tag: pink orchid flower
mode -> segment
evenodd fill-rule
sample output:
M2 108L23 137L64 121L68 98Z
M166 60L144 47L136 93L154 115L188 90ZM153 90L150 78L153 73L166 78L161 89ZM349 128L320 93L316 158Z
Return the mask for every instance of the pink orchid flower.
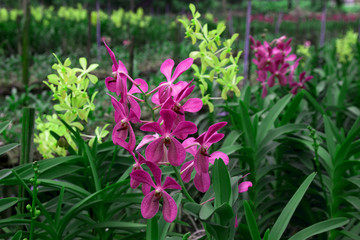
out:
M150 169L153 174L155 180L155 184L150 175L150 174L143 170L136 170L130 174L131 178L138 182L148 185L154 188L154 190L147 193L142 201L141 206L141 211L143 218L150 219L155 216L159 209L159 200L163 197L163 216L165 221L170 223L174 221L177 215L177 206L174 200L164 189L173 189L182 190L181 186L172 178L167 176L163 185L161 182L161 178L162 172L160 168L156 164L149 162L146 163Z
M185 121L185 112L196 112L200 111L203 105L202 100L198 98L192 98L188 99L182 106L180 102L191 94L195 86L189 87L192 82L192 80L188 85L184 87L182 91L176 96L174 98L170 96L164 103L162 106L162 109L170 109L174 111L177 115L176 119L175 120L174 126L177 126L180 122ZM180 138L184 139L188 136L186 135L185 135Z
M186 157L186 153L184 148L179 141L174 138L174 136L181 139L184 134L192 134L197 132L197 128L195 124L191 122L187 121L180 122L172 132L173 125L175 121L176 115L173 111L164 109L160 111L160 115L163 120L163 127L157 122L149 123L145 124L140 128L142 131L155 132L162 136L149 144L145 151L145 153L147 160L156 163L169 163L174 166L180 166Z
M135 154L132 152L129 153L133 156L133 157L135 161L135 165L134 163L133 166L132 172L136 171L137 170L143 170L143 167L142 169L141 165L146 163L146 161L144 157L139 153L138 154L138 158L136 158ZM134 189L138 187L141 183L132 178L130 178L130 187Z
M285 76L288 70L288 67L291 66L287 63L281 65L281 67L280 68L280 64L278 61L277 63L271 62L270 68L269 69L272 75L269 77L268 82L269 87L273 87L275 83L275 79L276 77L279 81L280 85L286 85L287 81L285 80L287 80L286 76Z
M139 151L142 147L151 142L152 142L160 137L159 134L155 133L157 134L151 135L145 135L141 141L135 149L137 151Z
M305 88L305 83L311 80L312 78L313 80L313 76L309 76L305 77L306 72L302 72L299 77L299 82L294 82L290 85L292 88L291 93L295 95L297 94L298 89L302 89Z
M210 155L208 152L209 147L213 144L221 140L225 135L221 133L217 133L218 130L225 126L228 122L222 122L211 125L207 131L200 135L197 139L193 139L185 140L183 144L187 149L185 150L194 156L194 160L187 162L183 165L181 169L182 179L186 182L190 181L192 171L195 167L196 173L194 179L194 184L197 189L202 192L206 192L210 185L210 178L208 170L209 166L209 163L214 163L215 159L221 158L225 164L228 164L229 160L228 156L221 152L215 152ZM197 145L199 147L197 150Z
M112 50L108 47L106 43L104 41L104 44L111 58L113 63L112 68L112 74L117 78L110 77L106 77L105 82L106 86L109 91L114 92L119 96L121 96L121 100L124 102L126 98L127 92L127 79L129 79L133 84L137 85L138 83L133 80L132 79L132 78L128 76L128 72L124 64L119 60L119 62L118 63ZM141 81L145 82L144 80Z
M141 122L136 114L131 108L130 112L127 106L122 104L118 101L111 95L111 101L115 110L115 120L116 124L113 130L112 137L114 144L124 147L127 151L131 152L135 148L136 140L134 132L130 123L134 123ZM128 143L125 141L129 137Z
M161 66L160 70L166 78L168 82L163 82L157 87L148 94L150 94L156 92L152 97L152 101L156 104L160 105L161 104L167 100L169 96L176 96L187 83L185 82L180 82L174 85L174 81L184 72L190 68L193 63L193 59L191 58L187 58L178 64L172 76L172 72L174 65L174 60L170 59L165 60Z
M202 172L196 172L195 178L194 178L194 182L195 186L199 191L206 192L208 188L207 184L208 181L210 185L210 178L205 174L200 173ZM194 159L192 160L187 162L182 165L181 170L181 177L184 182L189 182L191 178L191 175L195 167L194 166ZM196 141L195 143L195 138L188 138L183 142L183 146L186 148L186 152L190 153L191 155L195 157L197 153L197 146L200 146L199 145ZM208 158L208 162L212 164L214 164L215 159L222 159L226 165L228 164L229 160L228 156L224 153L217 151L211 154ZM203 179L201 178L205 178L205 184L197 184L199 183L199 179ZM195 180L196 177L197 180Z

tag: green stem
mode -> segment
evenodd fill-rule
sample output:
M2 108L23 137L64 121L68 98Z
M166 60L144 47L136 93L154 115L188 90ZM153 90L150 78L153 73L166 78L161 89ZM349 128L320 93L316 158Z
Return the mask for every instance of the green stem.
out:
M195 201L190 195L186 189L186 188L181 178L181 176L179 170L174 166L172 166L174 170L176 177L179 183L182 188L182 190L186 197L190 202L196 203Z
M34 172L33 187L32 203L31 212L31 220L30 233L29 240L33 240L34 238L35 223L36 215L36 201L38 189L38 183L37 185L38 175L38 170L37 165L35 168L34 166L35 174ZM36 164L35 162L34 164Z

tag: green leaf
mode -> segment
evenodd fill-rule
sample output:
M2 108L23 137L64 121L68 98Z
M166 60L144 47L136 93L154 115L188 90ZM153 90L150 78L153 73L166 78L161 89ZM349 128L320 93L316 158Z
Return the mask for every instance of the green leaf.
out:
M226 226L228 225L230 220L234 217L234 213L232 207L227 203L223 203L221 206L215 209L214 213L218 215L220 220L221 225Z
M56 188L60 190L64 187L69 191L79 196L80 197L85 197L90 195L90 193L84 189L72 183L54 180L46 179L39 179L41 185L48 186Z
M196 9L196 8L194 4L190 3L189 6L189 8L194 16Z
M159 234L160 232L159 240L165 240L168 230L170 226L170 223L166 222L162 217L159 221ZM182 198L182 194L180 193L178 193L174 195L174 199L178 208L179 209L181 202Z
M229 173L225 164L222 159L216 159L214 163L214 166L212 171L213 183L215 195L215 208L221 207L220 206L224 203L230 203L231 191L231 185Z
M157 218L155 215L153 218L147 220L146 235L146 240L160 239L159 238L158 227L158 223Z
M269 239L274 240L279 240L284 232L293 214L304 195L314 178L316 174L317 173L311 173L305 180L301 185L287 204L276 221L273 227L270 232L269 237Z
M89 146L87 144L83 144L85 149L86 156L88 160L92 174L92 177L94 182L95 190L97 191L101 190L101 186L99 178L97 173L97 169L94 156L93 156L91 151L90 150Z
M0 124L0 133L1 133L9 126L10 122L11 121L6 121L1 123Z
M21 240L22 236L22 231L20 230L16 232L15 235L10 239L13 240Z
M290 100L292 96L292 95L289 94L277 102L268 112L265 118L262 120L260 125L258 129L258 133L256 137L256 143L259 144L265 137L268 132L273 126L275 121L286 106Z
M254 216L250 206L247 201L244 201L245 215L249 230L250 234L251 234L252 240L261 240L260 233Z
M83 57L82 56L79 60L79 62L81 66L84 70L86 70L87 64L87 59Z
M215 209L214 208L211 202L206 202L201 208L200 213L199 211L199 216L201 220L206 220L210 218L214 212Z
M3 146L0 147L0 155L1 155L9 151L10 151L20 145L16 143L13 143Z
M348 219L341 217L337 218L335 218L326 220L312 225L300 231L288 239L291 240L302 240L307 239L318 234L323 233L342 226L348 223L349 221Z
M287 108L283 118L282 119L280 125L284 125L289 122L292 116L298 112L296 111L300 104L304 94L303 91L301 91L294 97L289 105L289 107Z
M103 222L92 225L91 228L115 228L117 229L129 231L130 230L137 230L144 229L146 225L138 223L127 222L117 221L109 221L107 222Z
M18 202L18 198L14 197L8 197L10 198L6 198L0 199L0 212L1 212L13 206Z

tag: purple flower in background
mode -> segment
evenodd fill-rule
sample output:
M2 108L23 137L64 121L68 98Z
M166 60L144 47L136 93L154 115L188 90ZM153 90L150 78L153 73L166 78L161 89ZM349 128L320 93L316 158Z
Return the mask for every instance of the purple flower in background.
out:
M167 176L163 185L161 182L161 178L162 172L160 168L156 164L149 162L146 163L150 169L154 177L155 184L150 175L150 174L143 170L135 170L130 174L131 178L138 182L145 184L154 188L155 190L147 192L141 204L141 211L143 218L150 219L155 216L159 209L159 200L163 197L163 209L162 209L164 220L167 222L172 222L175 220L177 213L177 206L174 200L165 190L168 189L174 189L181 190L181 186L172 178Z
M297 93L298 89L304 89L305 87L304 83L310 81L313 77L314 76L309 76L305 77L306 72L302 72L299 77L299 82L293 82L290 86L292 87L291 94L292 92L295 96Z

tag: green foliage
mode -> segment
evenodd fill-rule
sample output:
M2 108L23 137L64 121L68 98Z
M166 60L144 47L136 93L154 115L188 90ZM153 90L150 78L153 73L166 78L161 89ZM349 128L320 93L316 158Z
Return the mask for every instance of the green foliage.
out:
M202 41L198 44L199 51L192 51L189 56L194 59L200 59L201 64L200 68L194 64L192 66L195 72L195 76L199 81L199 85L202 95L202 99L203 103L209 105L210 112L213 112L214 108L213 103L209 100L214 96L212 92L216 85L213 81L221 85L221 98L225 100L228 98L229 91L234 93L238 98L240 95L240 91L238 86L243 77L238 75L239 70L238 67L241 51L240 50L234 58L232 51L232 46L239 34L235 34L229 39L222 40L220 37L226 28L224 23L219 23L215 30L208 30L208 24L202 25L199 19L201 15L196 9L194 5L190 3L189 7L191 11L193 19L189 20L185 17L184 18L177 20L182 23L186 31L185 33L186 37L191 38L193 46L198 40Z

